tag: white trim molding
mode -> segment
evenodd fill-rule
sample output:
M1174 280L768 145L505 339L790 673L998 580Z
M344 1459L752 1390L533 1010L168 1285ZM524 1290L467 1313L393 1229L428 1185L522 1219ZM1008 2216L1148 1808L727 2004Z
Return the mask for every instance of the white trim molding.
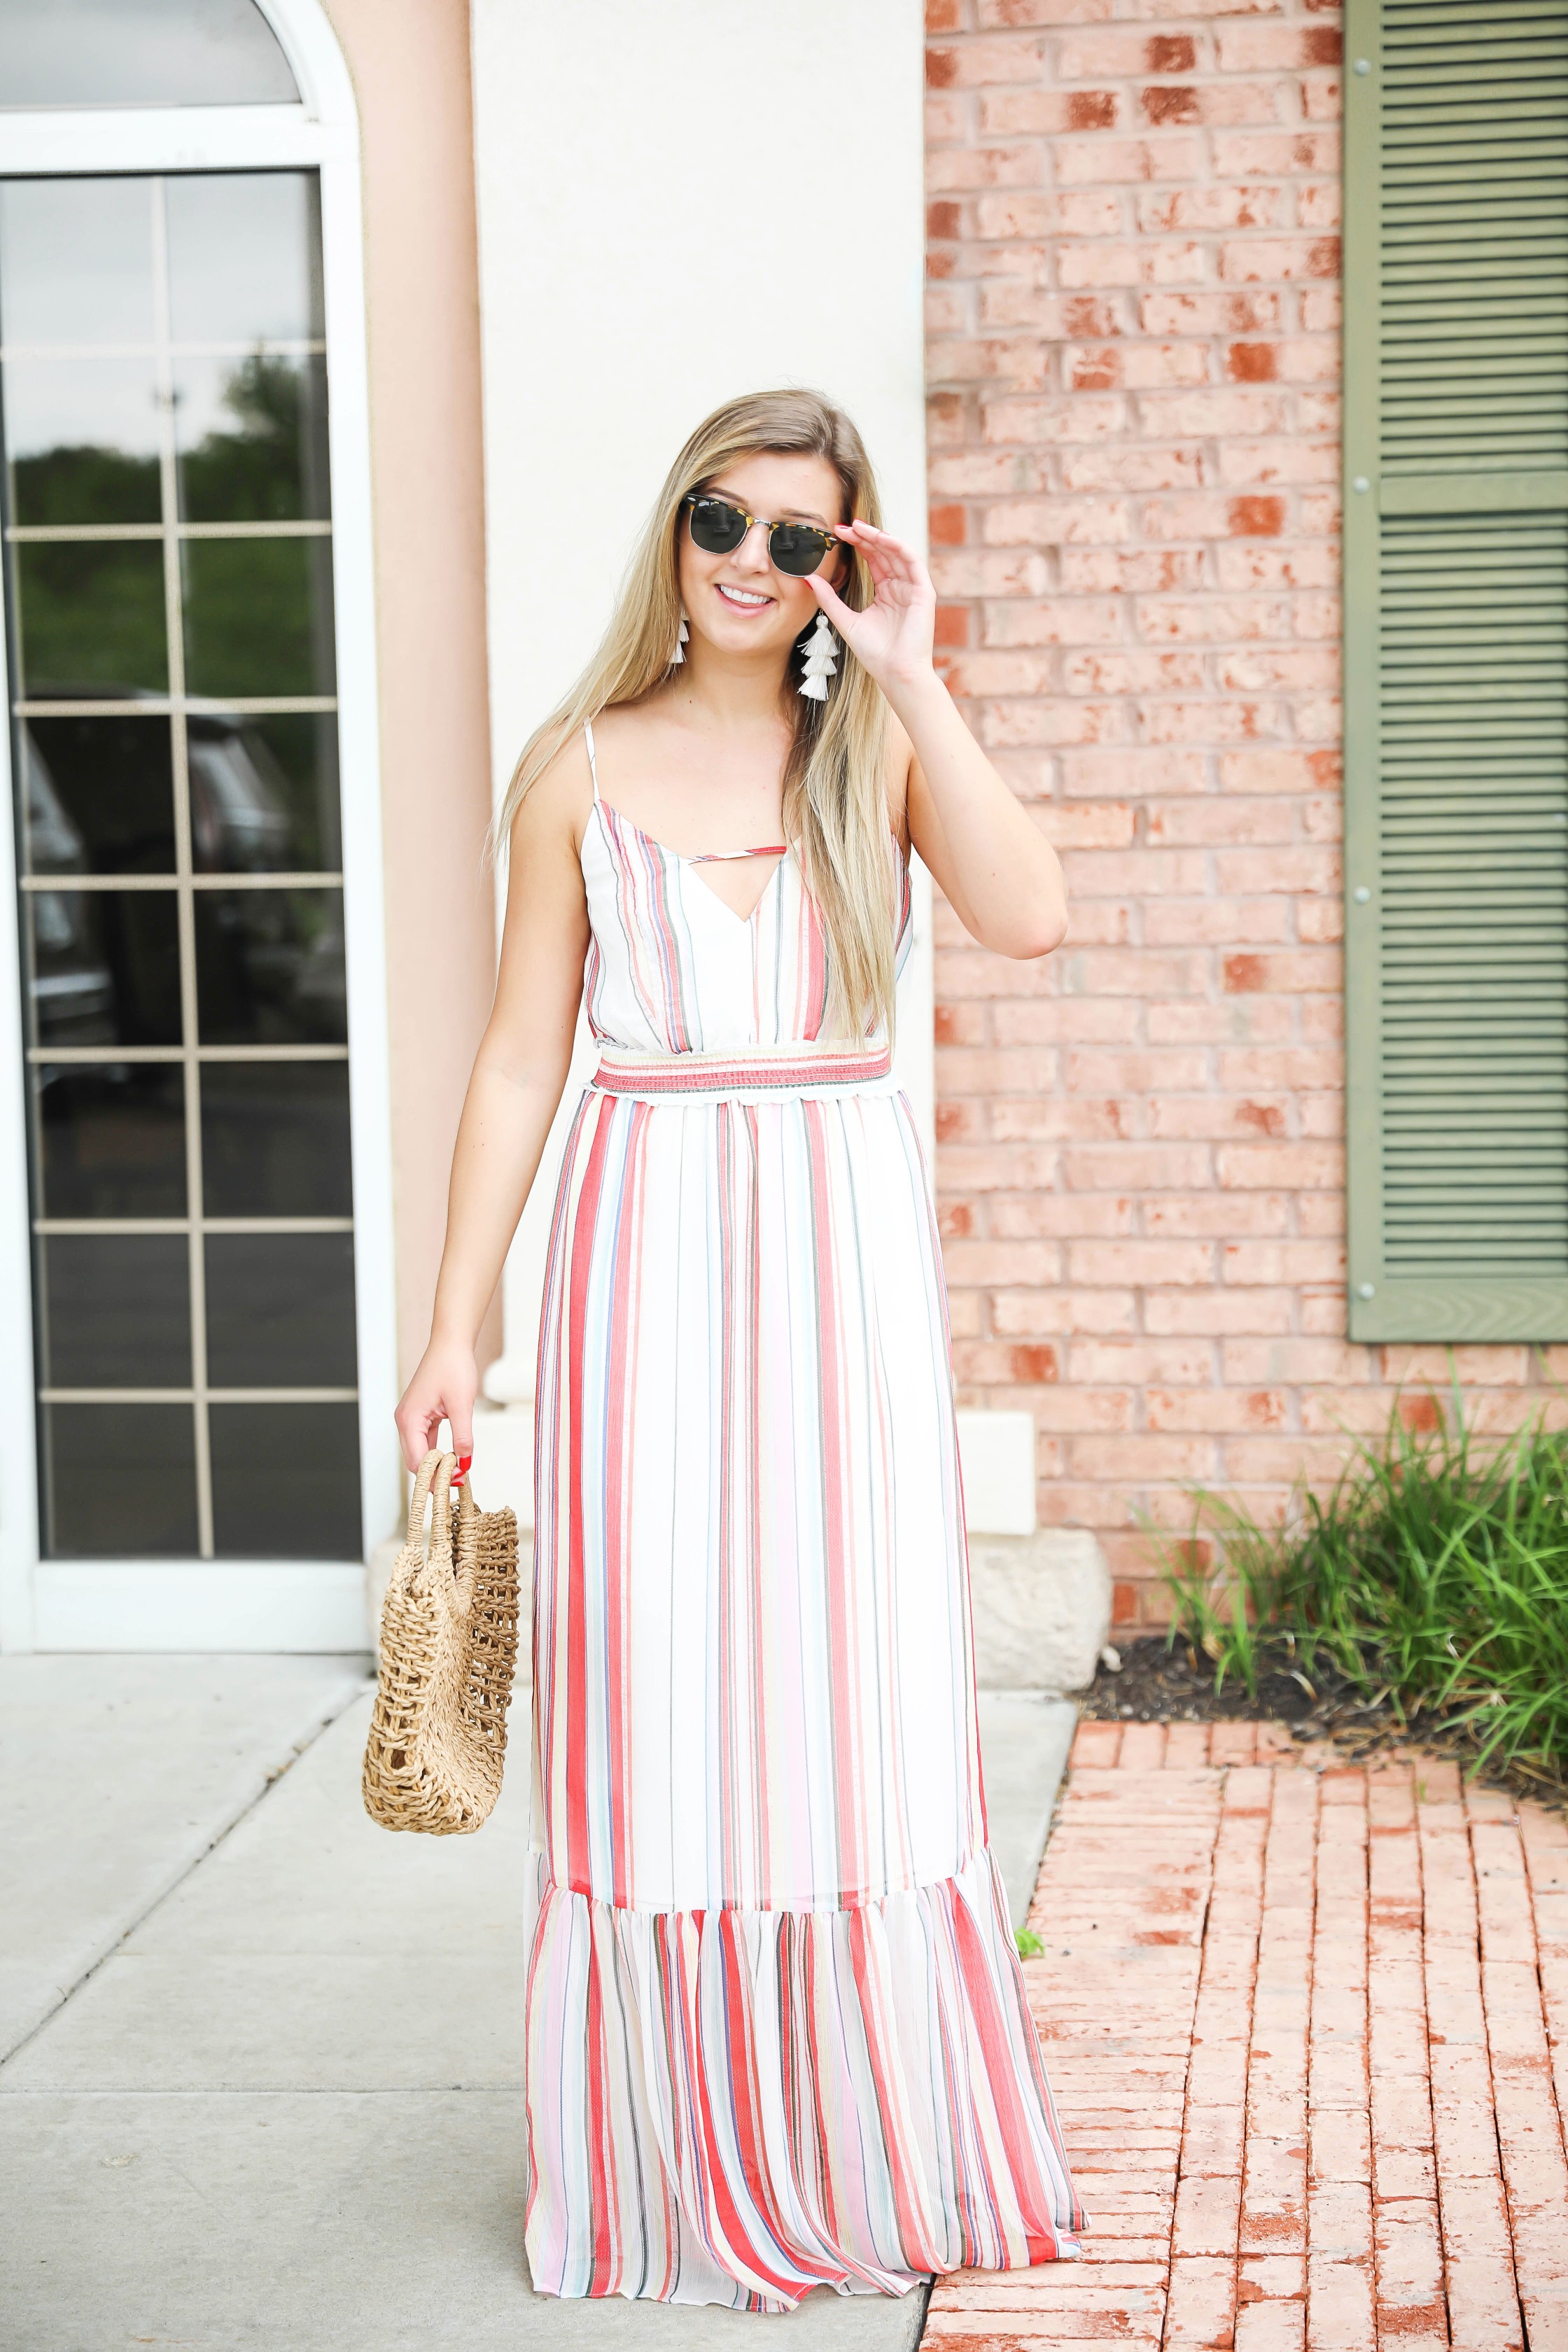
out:
M327 125L310 119L302 108L286 106L127 110L63 110L36 113L0 111L0 172L8 176L63 173L118 173L314 166L330 155L357 156L357 139L349 124Z
M397 1396L389 1061L363 247L357 110L345 59L320 0L258 0L287 54L302 94L299 106L0 110L0 176L312 168L321 171L344 880L363 1527L367 1555L396 1522L402 1507L401 1467L391 1414ZM31 1280L25 1131L13 1117L0 1139L0 1402L14 1444L0 1490L0 1648L363 1651L363 1566L353 1562L38 1561L35 1458L21 1434L34 1428ZM0 860L0 1083L13 1107L22 1102L25 1071L14 991L19 987L13 833L5 824ZM0 771L9 788L8 724Z
M6 685L7 709L0 732L0 781L5 790L5 821L0 825L0 1422L10 1440L0 1468L0 1651L26 1651L35 1647L33 1585L38 1550L34 1330L26 1087L29 1082L19 1009L20 974L8 677L4 633L0 632L0 679Z
M354 152L358 147L358 116L352 79L335 31L320 0L255 0L281 44L295 76L306 117L324 130L339 130L345 133Z
M361 1562L170 1561L152 1560L47 1561L37 1571L35 1647L53 1652L358 1654L369 1649L365 1601L366 1569Z

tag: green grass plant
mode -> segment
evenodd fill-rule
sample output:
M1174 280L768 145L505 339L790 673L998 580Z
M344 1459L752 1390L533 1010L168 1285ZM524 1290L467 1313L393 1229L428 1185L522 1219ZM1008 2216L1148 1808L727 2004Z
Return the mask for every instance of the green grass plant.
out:
M1547 1428L1543 1414L1503 1442L1481 1438L1466 1424L1458 1393L1437 1430L1412 1432L1396 1409L1380 1439L1357 1442L1339 1479L1325 1496L1302 1488L1282 1526L1265 1527L1228 1499L1199 1492L1194 1533L1211 1538L1215 1566L1194 1568L1197 1545L1166 1545L1163 1570L1174 1604L1172 1641L1184 1637L1213 1662L1219 1686L1236 1680L1256 1696L1260 1668L1285 1666L1309 1685L1325 1659L1366 1698L1385 1698L1406 1723L1424 1716L1467 1727L1480 1764L1520 1766L1556 1780L1568 1780L1568 1433Z

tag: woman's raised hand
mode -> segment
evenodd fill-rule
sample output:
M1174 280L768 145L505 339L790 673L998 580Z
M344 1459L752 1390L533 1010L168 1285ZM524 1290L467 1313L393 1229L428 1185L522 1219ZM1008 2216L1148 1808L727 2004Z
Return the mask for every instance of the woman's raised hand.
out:
M913 548L868 523L858 520L840 528L838 537L858 553L870 572L875 590L873 603L859 613L849 607L820 574L811 574L808 583L830 622L865 668L882 688L916 682L931 673L937 596L929 572Z

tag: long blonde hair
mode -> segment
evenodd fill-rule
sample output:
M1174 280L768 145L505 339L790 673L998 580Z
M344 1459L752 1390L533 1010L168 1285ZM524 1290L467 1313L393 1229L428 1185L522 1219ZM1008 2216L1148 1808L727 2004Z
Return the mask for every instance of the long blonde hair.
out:
M826 1024L829 1034L862 1034L879 1020L892 1025L894 1004L893 871L884 788L887 706L868 675L840 643L837 671L822 703L801 697L792 662L784 694L795 731L784 778L783 824L827 930L830 980ZM668 679L676 650L680 615L677 540L683 499L742 457L758 453L820 456L835 468L843 489L845 518L881 522L876 480L859 434L845 413L819 393L787 389L742 396L718 408L694 431L675 460L639 540L606 634L581 678L524 746L495 822L495 844L505 842L522 799L572 735L611 706L637 703ZM852 553L848 576L839 593L856 610L871 602L871 581L859 555Z

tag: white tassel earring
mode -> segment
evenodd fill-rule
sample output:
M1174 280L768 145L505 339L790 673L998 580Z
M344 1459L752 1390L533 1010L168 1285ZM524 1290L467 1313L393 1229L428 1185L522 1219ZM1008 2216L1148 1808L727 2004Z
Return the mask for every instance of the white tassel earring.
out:
M670 666L681 666L686 658L682 648L689 640L689 630L687 617L682 610L679 626L678 638Z
M804 649L804 673L798 691L804 697L819 702L826 699L828 677L836 675L837 645L825 612L819 611L815 629L805 642Z

